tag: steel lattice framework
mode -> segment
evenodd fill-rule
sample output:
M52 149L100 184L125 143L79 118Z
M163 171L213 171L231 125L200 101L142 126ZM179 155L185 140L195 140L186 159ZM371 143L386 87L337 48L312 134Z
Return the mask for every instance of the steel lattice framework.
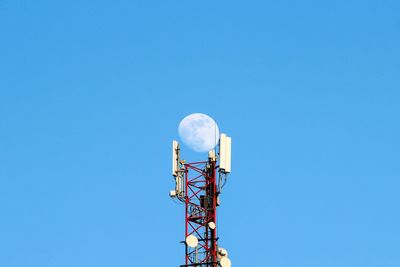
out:
M218 242L217 232L215 227L211 227L209 223L214 223L215 226L217 222L217 206L218 194L216 178L217 168L215 160L209 159L208 161L188 163L184 163L183 167L185 180L185 194L184 198L186 214L185 219L186 226L185 233L185 241L188 236L193 235L197 237L198 241L198 246L191 248L186 243L185 264L180 267L188 266L218 267L217 254L217 240Z
M228 256L227 250L219 246L219 239L217 235L217 207L220 205L219 200L219 196L227 180L227 176L231 171L231 138L225 134L221 134L219 139L218 154L215 149L208 152L208 160L188 163L180 158L180 148L179 143L174 139L172 143L172 172L175 182L175 189L170 191L169 195L172 199L176 199L185 204L185 240L181 243L185 244L185 264L179 267L189 267L193 266L206 267L231 267L231 262Z

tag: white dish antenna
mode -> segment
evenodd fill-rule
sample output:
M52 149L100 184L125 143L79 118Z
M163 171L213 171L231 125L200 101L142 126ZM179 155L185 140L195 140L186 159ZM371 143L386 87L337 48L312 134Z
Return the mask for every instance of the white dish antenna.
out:
M215 223L211 221L211 222L208 223L208 227L213 230L216 228L216 224Z
M220 263L221 267L231 267L231 263L230 259L226 257L222 257L220 260Z
M198 239L197 237L193 235L190 235L186 237L186 243L189 247L194 248L198 246Z
M226 134L221 134L220 139L220 150L219 154L220 158L220 169L225 173L230 173L231 171L231 137L226 136Z
M218 250L218 256L222 257L220 258L224 257L227 257L228 255L228 253L226 249L219 247Z
M171 190L169 194L170 197L172 198L176 197L177 193L176 195L176 190Z

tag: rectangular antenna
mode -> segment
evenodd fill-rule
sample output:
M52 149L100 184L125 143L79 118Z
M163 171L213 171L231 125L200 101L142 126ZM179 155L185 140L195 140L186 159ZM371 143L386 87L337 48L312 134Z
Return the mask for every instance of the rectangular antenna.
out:
M227 137L226 140L226 148L225 152L226 156L225 163L225 171L226 173L230 173L231 171L231 137Z
M213 149L214 150L210 150L208 153L208 157L211 161L215 161L216 159L215 150Z
M227 134L221 134L220 139L220 168L223 172L228 173L232 172L231 171L231 138L227 136L225 135Z
M175 140L173 140L172 145L172 175L177 177L178 173L179 165L178 167L179 161L179 143Z

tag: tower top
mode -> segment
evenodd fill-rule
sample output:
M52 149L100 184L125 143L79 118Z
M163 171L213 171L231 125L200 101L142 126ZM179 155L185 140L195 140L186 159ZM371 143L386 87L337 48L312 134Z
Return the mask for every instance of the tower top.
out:
M226 182L228 173L231 173L231 138L224 133L219 136L218 154L215 149L209 150L207 160L198 162L187 162L180 159L180 148L179 144L175 139L172 143L172 175L175 180L175 190L170 190L170 196L185 204L185 237L183 242L185 245L185 264L180 267L196 266L207 267L230 267L231 263L227 251L219 246L219 238L217 235L217 207L220 206L220 197L222 189Z

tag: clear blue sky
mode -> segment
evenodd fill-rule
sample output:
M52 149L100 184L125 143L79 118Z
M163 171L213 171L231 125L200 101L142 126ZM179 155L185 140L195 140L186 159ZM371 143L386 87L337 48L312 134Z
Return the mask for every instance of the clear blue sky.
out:
M219 214L219 230L222 246L228 249L235 267L400 267L400 140L400 4L399 0L271 1L150 1L101 1L0 0L0 267L145 267L178 266L183 263L184 210L169 199L168 192L173 186L170 170L170 141L178 137L177 126L183 117L194 112L207 113L217 120L221 129L233 137L233 173L225 189ZM203 158L183 148L183 155L189 161Z

